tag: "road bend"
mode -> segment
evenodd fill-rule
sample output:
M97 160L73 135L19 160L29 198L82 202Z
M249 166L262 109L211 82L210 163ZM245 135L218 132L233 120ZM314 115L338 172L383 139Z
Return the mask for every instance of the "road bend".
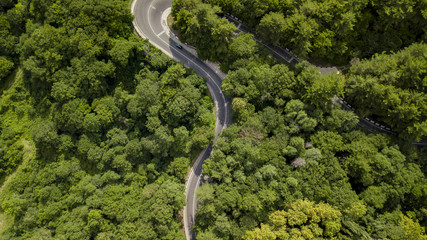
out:
M219 133L231 123L231 100L224 95L221 89L221 83L225 75L218 70L218 68L199 59L194 52L194 50L183 44L169 31L165 17L170 10L172 4L172 0L134 0L132 7L132 12L134 16L134 28L141 37L147 39L156 47L175 60L183 63L186 67L194 69L199 75L207 80L207 86L215 104L216 113L215 140L216 141ZM192 167L186 183L186 205L184 208L184 226L187 239L195 239L195 233L193 230L193 225L195 221L195 215L197 208L197 202L195 192L200 185L202 172L202 166L205 160L210 157L213 148L209 146L201 152ZM182 44L183 48L177 48L176 43Z

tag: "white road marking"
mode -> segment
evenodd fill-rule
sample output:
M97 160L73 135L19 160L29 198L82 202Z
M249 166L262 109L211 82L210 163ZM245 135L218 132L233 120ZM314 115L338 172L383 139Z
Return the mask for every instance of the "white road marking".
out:
M199 65L179 51L174 51L178 54L192 63L199 68L203 72L206 74L207 78L211 80L219 90L219 93L223 93L222 92L221 88L207 71L206 71ZM195 174L194 167L190 170L190 174L186 186L186 195L188 191L188 185ZM225 124L221 127L221 122L220 124L218 110L217 113L217 121L216 125L219 127L223 130L228 126ZM147 8L147 19L150 20L150 9L157 9L153 6L153 2L151 2L149 8ZM194 220L193 216L195 216L195 206L194 201L196 201L195 192L193 198L193 205L192 214L191 218ZM190 226L185 226L186 237L190 236L189 235ZM168 46L170 46L166 41L159 37L161 34L158 35L159 40ZM225 106L227 106L227 102L223 94L220 94L224 102ZM173 54L163 49L166 54L172 58L173 58ZM150 21L148 21L149 26L152 32L155 33L152 25ZM226 108L224 113L225 117L224 121L227 120L227 110ZM151 43L161 49L163 48L153 42ZM201 159L200 157L197 162L196 160L195 166L197 166ZM200 178L196 180L196 184L200 184ZM186 209L186 205L184 211L184 217L186 217ZM184 226L188 222L184 220ZM204 151L201 156L203 156L207 148ZM137 22L136 24L137 27L140 28ZM215 94L212 94L213 98L215 98ZM218 135L219 134L215 134L217 135L215 139L217 139ZM136 32L140 32L139 28ZM144 33L139 35L144 36ZM134 0L135 3L138 0ZM220 79L222 81L221 76Z
M164 33L166 32L164 30L158 34L157 35L158 37Z
M136 20L136 19L135 17L133 21L134 25L136 25L136 30L137 32L140 36L141 37L145 39L148 39L142 32L140 29L141 29L139 25ZM132 4L131 11L134 16L135 14L135 9L134 11L137 1L138 0L134 0Z
M171 12L171 7L170 7L166 9L165 9L162 14L161 19L162 26L164 30L169 37L171 36L170 34L171 32L169 28L166 20L169 15Z
M185 58L190 62L191 62L202 70L212 81L220 90L221 93L221 88L211 76L210 74L203 69L200 65L196 63L179 51L175 51L179 54ZM154 7L152 6L153 2L152 1L150 5L150 6L147 10L147 15L148 19L149 20L150 13L149 9ZM148 21L149 25L152 32L155 33L154 29L151 23L152 22ZM168 43L161 38L158 39L160 40L167 45L169 45ZM223 97L224 103L226 102L225 97L221 94L222 99ZM225 119L227 119L227 111L225 111Z

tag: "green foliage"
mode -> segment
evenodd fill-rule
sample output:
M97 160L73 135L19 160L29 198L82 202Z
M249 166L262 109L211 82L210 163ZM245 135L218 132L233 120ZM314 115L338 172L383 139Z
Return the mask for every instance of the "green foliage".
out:
M18 31L20 23L15 24L15 18L21 18L20 21L23 21L22 16L17 16L16 11L12 10L14 9L8 11L8 14L3 14L7 11L1 11L3 6L0 6L0 53L2 64L2 75L5 74L7 67L3 67L3 63L8 65L12 64L4 61L10 61L4 58L9 58L16 57L15 48L17 42L16 29Z
M288 124L287 125L288 128L290 133L298 133L302 130L303 131L309 132L315 130L313 129L317 126L317 122L315 119L308 117L307 113L304 110L304 103L299 100L291 100L286 104L284 112L285 112L285 120Z
M388 54L375 55L372 59L362 61L351 68L348 79L346 83L346 91L348 96L348 100L354 105L359 113L363 115L377 120L383 122L397 132L405 139L418 139L427 136L426 120L427 118L427 90L426 86L427 58L425 54L427 48L427 44L415 44L397 53L388 55Z
M15 82L0 98L0 176L1 183L23 162L23 166L16 171L13 178L9 178L0 195L0 210L14 220L7 229L2 229L1 239L111 239L115 238L136 239L185 239L180 230L179 213L185 204L184 181L193 155L212 142L215 121L212 99L208 96L205 81L183 66L172 61L158 50L151 47L147 41L132 36L132 17L127 7L127 1L116 0L98 1L17 1L12 3L1 1L0 7L8 11L7 15L0 13L0 56L2 80L16 66L22 66L22 70L17 71ZM38 153L31 157L28 152L33 141Z
M337 96L342 96L344 92L345 78L338 74L320 75L318 70L305 63L298 64L293 70L282 64L270 65L259 59L252 58L243 62L237 60L222 83L223 90L229 97L233 97L232 107L235 124L224 130L214 147L211 159L206 160L202 171L210 177L208 183L202 186L198 194L200 204L197 213L196 232L209 239L298 239L360 239L379 238L402 239L404 235L403 224L400 218L386 219L393 214L412 214L419 221L421 226L425 225L425 193L426 179L418 164L412 163L414 158L422 161L422 155L415 150L408 159L390 137L379 135L369 135L355 130L360 119L355 113L341 109L333 100ZM317 218L314 222L307 216L315 212L306 208L300 212L288 206L302 201L306 199L313 206L329 206L318 211L325 215L339 213L333 220ZM283 224L276 225L271 218L275 214L279 214ZM422 236L422 228L413 223L415 236Z
M284 14L280 13L271 12L263 17L259 24L257 28L257 32L262 39L267 43L277 45L280 43L281 38L275 36L280 36L284 33L286 24Z
M252 34L248 34L240 33L238 37L234 40L232 42L229 47L229 52L230 56L226 59L232 61L241 58L249 58L253 56L256 53L257 49L257 44Z
M16 142L8 147L4 140L0 142L1 146L0 154L0 158L2 161L0 162L1 166L0 171L0 177L2 178L9 175L15 167L17 167L19 163L21 163L23 155L23 147L22 143L18 142Z
M173 1L172 10L172 15L176 20L172 26L180 32L181 40L189 43L195 46L197 49L198 56L203 59L208 59L213 61L224 60L227 55L228 49L233 37L233 33L236 29L236 27L226 19L218 17L216 14L220 12L220 8L204 3L199 0L178 0Z
M59 143L59 139L55 125L52 122L48 121L43 121L43 122L35 126L32 133L32 139L33 139L35 143L37 148L41 154L45 156L49 153L55 152L57 144Z
M359 121L359 117L353 112L340 109L332 109L329 116L325 119L325 123L324 125L330 130L334 130L340 132L346 132L351 130L355 128Z
M235 98L244 98L251 104L257 106L264 104L269 101L274 102L275 105L281 106L287 101L296 98L301 99L317 108L328 110L332 108L332 100L335 95L339 96L343 95L344 87L344 81L338 74L324 75L320 75L316 69L312 67L307 67L306 63L299 64L295 72L290 70L286 65L278 64L271 67L268 64L258 65L253 61L245 67L237 69L236 71L231 71L224 80L222 84L222 88L227 96ZM235 103L236 110L244 107L241 100L239 104ZM316 124L311 124L314 128Z
M4 79L9 75L14 66L14 63L8 60L4 57L0 57L0 82L2 82L3 84Z
M237 98L233 98L232 104L232 108L235 118L240 122L244 122L253 114L255 109L254 106L247 102L246 100L247 99L235 97Z
M416 221L415 221L409 217L405 216L402 213L401 218L402 218L401 223L404 229L404 235L403 239L418 239L423 240L427 239L427 237L425 234L425 228L419 225L420 224Z
M184 69L179 79L170 74L175 71L174 65L169 71L151 80L154 85L161 86L164 81L172 92L179 90L199 97L192 100L195 110L186 112L181 117L187 120L185 125L171 122L169 114L162 115L161 111L168 111L168 104L162 105L161 101L166 95L160 91L151 92L153 99L148 99L144 103L144 96L138 96L144 85L142 79L134 94L130 94L122 107L118 98L107 95L101 98L96 98L90 103L87 99L77 98L62 104L54 102L50 110L53 121L43 120L33 127L32 138L37 148L38 157L30 162L31 167L18 174L8 191L2 195L2 210L15 219L15 224L6 233L14 238L36 238L44 234L54 237L81 239L121 236L138 239L143 237L154 238L183 239L177 217L184 204L184 182L190 162L189 153L205 147L213 137L213 123L196 117L199 112L212 114L212 105L208 99L201 100L206 94L206 88L201 86L204 82ZM6 175L22 160L22 146L17 143L8 147L8 152L2 151L5 167L1 174ZM134 116L128 104L138 97L138 104L148 107ZM151 117L155 117L160 124L156 127L146 125ZM137 80L146 74L150 76L150 71L146 69L136 76ZM43 230L47 225L55 232L47 232ZM174 81L183 81L180 85ZM24 195L21 189L26 189ZM141 230L138 226L144 226Z
M290 48L299 56L305 58L322 59L332 62L344 64L353 58L370 56L375 53L381 53L385 51L395 51L412 43L426 40L426 32L427 20L425 12L425 2L420 0L395 2L378 0L370 1L362 1L342 2L333 0L323 1L296 1L226 0L210 0L206 2L222 7L225 11L243 20L244 24L256 30L257 34L264 42L279 45Z
M234 98L231 106L236 123L223 131L203 169L209 180L198 190L199 206L195 228L199 237L205 239L237 239L318 238L359 239L372 237L378 239L425 239L427 184L424 174L415 162L423 157L415 151L406 156L390 138L354 131L358 120L354 113L337 109L331 100L335 95L342 96L345 83L351 101L361 96L369 96L370 105L360 111L378 115L386 111L380 105L392 106L392 120L409 134L423 135L425 77L424 44L416 45L392 56L378 55L371 61L363 61L352 68L346 80L339 75L319 75L318 70L303 63L292 69L263 57L251 34L242 34L234 38L235 27L217 15L222 10L208 3L217 3L255 28L263 39L275 44L294 46L294 51L305 56L343 60L384 50L393 50L423 38L421 2L315 2L243 0L219 1L178 0L173 2L174 27L180 31L181 39L195 45L201 58L223 61L223 68L231 70L222 86L225 93ZM212 100L208 97L205 81L153 48L145 41L132 36L132 18L123 0L74 1L18 1L0 2L0 49L2 73L8 72L15 66L23 66L24 80L18 69L17 82L0 98L0 178L8 177L26 155L29 140L33 140L38 153L19 169L0 194L1 211L13 218L13 223L0 237L7 239L185 239L181 232L180 212L185 203L184 182L192 155L212 142L215 122Z
M261 228L257 228L251 231L247 231L245 236L243 238L248 240L267 239L295 239L300 238L304 239L323 238L332 239L338 235L338 233L341 229L340 219L341 215L340 211L327 204L322 203L316 204L307 200L299 200L290 204L285 209L285 210L273 212L269 217L271 225L266 225L262 224Z
M224 72L228 72L228 70L232 69L236 69L236 64L240 61L244 61L248 59L254 59L257 55L259 46L255 40L253 35L249 33L241 33L235 38L231 39L231 43L228 50L226 59L222 59L221 68Z
M4 91L0 98L0 170L0 183L21 163L24 154L29 150L24 146L29 144L25 139L29 139L31 137L30 131L31 127L34 123L34 109L31 105L31 101L28 94L22 84L22 71L19 69L14 80L15 82L8 90Z
M179 157L181 158L175 158L174 161L172 161L168 169L168 173L170 173L174 175L180 179L185 180L185 178L187 174L189 165L190 165L190 161L189 159L184 157Z

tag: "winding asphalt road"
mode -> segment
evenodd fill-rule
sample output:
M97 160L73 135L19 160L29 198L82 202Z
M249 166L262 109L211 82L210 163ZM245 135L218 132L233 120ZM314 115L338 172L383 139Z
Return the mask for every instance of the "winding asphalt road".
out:
M215 103L216 115L215 140L216 141L219 133L231 123L231 99L227 98L223 93L220 86L225 74L219 71L217 67L212 64L200 60L196 55L194 50L182 43L183 49L176 48L176 43L181 43L174 35L169 32L165 18L170 11L172 4L172 0L134 0L132 7L132 12L134 16L134 25L135 29L141 37L147 39L155 46L173 59L177 61L183 62L186 67L194 69L199 75L207 80L207 85L210 93ZM205 160L210 157L213 148L210 146L201 152L192 168L186 183L186 200L187 204L184 208L184 223L186 239L195 239L195 233L192 228L195 221L195 214L197 207L195 192L200 185L202 170L202 166ZM284 56L278 57L288 61ZM274 49L271 49L274 53Z
M183 63L186 67L194 69L200 77L207 79L207 85L210 93L215 103L216 115L215 140L218 138L218 134L231 123L231 100L224 95L221 89L221 83L225 75L211 65L201 60L194 54L194 50L182 44L183 49L176 48L176 43L180 41L170 33L165 19L172 5L172 0L134 0L132 7L132 12L134 16L134 25L135 29L141 37L148 39L153 45L175 60ZM195 214L197 206L195 192L200 184L202 170L202 166L205 160L210 157L213 148L210 146L201 152L192 168L186 183L186 198L187 204L184 208L184 226L187 239L195 239L195 233L192 228L195 220Z

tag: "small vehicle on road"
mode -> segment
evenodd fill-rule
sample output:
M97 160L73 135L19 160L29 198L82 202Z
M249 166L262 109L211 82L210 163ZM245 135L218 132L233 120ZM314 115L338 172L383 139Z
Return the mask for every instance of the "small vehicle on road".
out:
M176 43L176 47L180 49L184 49L183 48L179 43Z

